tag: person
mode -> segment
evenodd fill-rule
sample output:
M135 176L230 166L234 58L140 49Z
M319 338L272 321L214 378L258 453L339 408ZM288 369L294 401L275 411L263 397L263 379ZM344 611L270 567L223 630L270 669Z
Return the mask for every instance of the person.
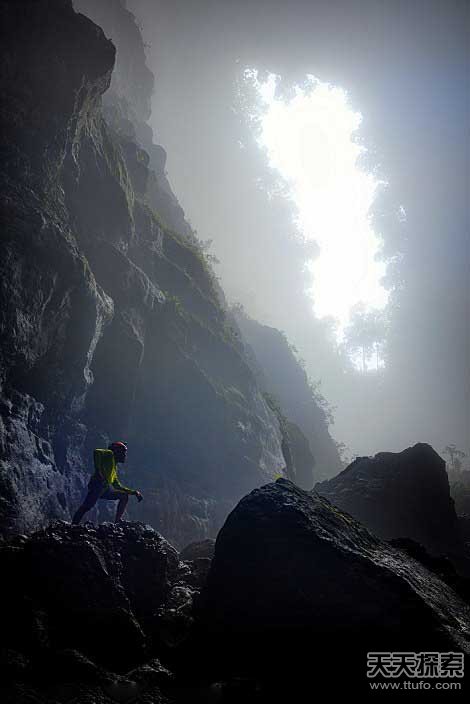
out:
M124 463L127 455L127 445L121 441L110 443L107 449L94 449L94 462L95 472L89 482L87 495L81 506L77 510L72 519L72 524L79 524L85 513L93 508L99 499L103 500L118 501L115 519L115 523L120 522L126 509L129 496L134 494L140 503L143 497L139 491L126 487L119 481L117 473L117 463Z

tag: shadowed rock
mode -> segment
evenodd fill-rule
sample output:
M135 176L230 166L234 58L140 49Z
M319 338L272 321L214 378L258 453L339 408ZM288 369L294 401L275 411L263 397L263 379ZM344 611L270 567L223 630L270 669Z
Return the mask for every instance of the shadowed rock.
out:
M186 640L193 623L192 612L193 599L199 592L197 571L198 561L211 561L207 558L198 558L193 562L180 562L176 550L160 535L149 526L139 523L104 524L98 527L87 524L76 526L58 521L42 532L0 541L0 572L8 576L3 595L8 606L3 615L0 636L0 665L2 669L0 700L17 704L21 702L103 702L138 701L142 704L168 701L164 691L175 688L173 672L168 668L172 648Z
M449 484L444 462L430 445L419 443L399 453L383 452L372 458L360 456L342 472L331 480L315 484L315 490L343 510L349 513L383 539L410 538L423 545L432 555L447 555L459 570L468 573L470 568L465 559L464 548L453 501L450 495Z
M230 515L219 534L207 584L201 595L198 612L203 640L208 648L207 660L214 659L221 671L257 672L269 682L280 685L291 682L291 672L295 671L298 684L311 676L334 677L338 672L359 686L364 686L367 650L452 650L470 652L470 608L456 592L418 561L374 536L366 528L316 493L303 491L290 482L282 479L252 492L241 501Z
M78 648L109 667L140 662L148 633L156 612L164 606L177 575L178 555L175 549L150 527L138 523L105 524L96 528L90 525L72 526L65 523L57 523L19 543L15 541L4 543L0 552L2 572L9 575L8 592L9 610L4 621L2 639L6 647L28 648L34 652L60 648ZM43 614L47 639L34 645L34 635L38 614Z

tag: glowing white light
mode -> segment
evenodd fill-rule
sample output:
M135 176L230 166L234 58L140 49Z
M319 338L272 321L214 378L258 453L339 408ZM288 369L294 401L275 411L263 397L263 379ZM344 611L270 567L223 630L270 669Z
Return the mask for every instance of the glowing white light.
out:
M299 212L298 227L306 239L315 239L320 248L320 256L307 264L313 270L314 282L311 294L317 316L331 315L338 319L340 335L348 320L350 308L360 300L370 307L381 308L386 304L388 295L379 282L384 273L385 265L374 260L378 247L378 241L370 225L368 214L379 182L371 175L358 168L357 160L364 148L352 140L363 116L351 109L345 91L309 76L310 87L306 92L297 87L295 97L288 102L275 97L277 76L271 74L265 82L258 81L256 70L245 72L245 77L254 84L264 105L259 144L266 149L271 167L276 169L287 182Z

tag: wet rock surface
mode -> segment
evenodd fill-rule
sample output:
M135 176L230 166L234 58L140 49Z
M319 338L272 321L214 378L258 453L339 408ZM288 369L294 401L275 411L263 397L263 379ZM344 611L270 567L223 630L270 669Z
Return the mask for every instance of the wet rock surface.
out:
M4 636L9 632L9 641L20 645L26 642L31 643L31 629L35 632L37 649L42 650L52 647L77 648L107 664L130 658L140 657L146 646L146 631L156 611L164 605L177 572L178 555L175 549L149 526L133 523L73 526L59 522L21 542L15 541L1 545L1 560L4 573L9 575L8 600L12 607L7 616ZM126 643L126 648L120 651L119 642Z
M111 524L73 526L64 522L58 522L30 537L20 536L0 544L0 571L9 577L4 594L8 608L4 614L0 643L0 660L2 667L2 701L125 701L154 702L167 701L160 689L172 689L174 675L156 656L157 652L165 654L186 638L192 625L192 601L199 591L187 562L180 562L177 551L160 535L145 524L126 522Z
M455 650L470 653L470 609L468 603L433 571L407 553L375 537L362 525L315 492L304 492L288 481L281 479L252 492L241 501L230 515L218 536L210 573L197 605L202 638L208 648L207 659L216 662L220 672L242 672L289 689L291 672L295 671L298 686L305 687L310 676L334 683L335 687L364 687L364 664L368 650ZM345 679L341 683L334 678L339 662Z

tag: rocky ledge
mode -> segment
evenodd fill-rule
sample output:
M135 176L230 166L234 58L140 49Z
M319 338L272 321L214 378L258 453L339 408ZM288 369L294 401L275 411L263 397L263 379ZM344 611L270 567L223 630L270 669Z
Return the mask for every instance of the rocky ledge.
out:
M185 636L191 625L192 601L206 575L211 560L199 559L180 561L177 551L157 532L142 523L124 522L117 525L112 524L73 526L64 522L58 522L30 537L22 536L0 543L0 562L2 574L7 576L5 598L6 608L0 640L3 692L0 696L2 702L66 702L70 700L88 702L126 701L140 696L139 701L166 702L161 690L173 687L173 674L155 657L157 652L171 662L171 653Z
M106 702L248 702L295 701L322 681L334 691L366 694L366 653L370 651L463 652L467 660L470 649L470 583L411 541L384 542L317 493L304 491L283 478L248 494L229 515L216 541L190 545L180 554L151 527L136 523L72 526L61 521L29 537L20 536L0 543L0 566L7 579L6 609L1 636L2 679L1 701L20 702Z

